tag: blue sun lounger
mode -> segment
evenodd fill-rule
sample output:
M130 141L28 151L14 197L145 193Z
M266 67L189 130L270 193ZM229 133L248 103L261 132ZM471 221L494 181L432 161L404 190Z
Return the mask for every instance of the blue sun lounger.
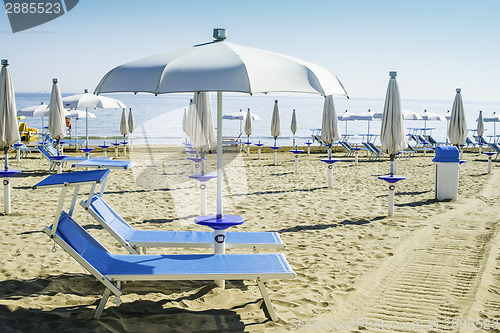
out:
M214 233L209 231L160 231L138 230L134 229L98 195L93 195L88 209L86 200L79 202L89 213L98 222L123 246L132 254L139 254L141 248L145 249L149 247L170 247L193 248L214 248ZM283 249L285 246L277 232L226 232L226 248L243 248L252 249L256 252L261 249Z
M72 167L79 168L92 168L103 169L101 168L110 169L122 169L127 170L131 168L131 167L135 165L135 161L115 160L94 160L88 159L90 160L84 160L76 163L72 165Z
M282 254L222 254L200 255L114 255L109 252L94 238L68 215L63 210L53 233L52 226L44 228L44 232L50 236L52 240L60 246L106 287L102 298L97 308L94 318L99 319L111 293L115 295L115 303L119 304L122 291L120 290L122 281L157 281L180 280L214 280L218 279L237 280L256 280L267 310L272 320L277 321L277 317L266 289L263 282L273 279L290 279L296 276Z

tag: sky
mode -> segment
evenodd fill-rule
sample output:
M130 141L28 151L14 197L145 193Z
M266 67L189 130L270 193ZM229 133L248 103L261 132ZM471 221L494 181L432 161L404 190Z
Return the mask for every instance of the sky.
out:
M23 32L12 33L5 10L0 11L0 58L9 60L15 90L21 92L50 91L52 78L58 78L62 93L75 93L87 88L92 91L107 71L123 63L147 56L211 41L213 28L227 28L228 41L285 54L319 64L335 73L352 98L384 98L389 78L389 71L397 71L401 98L407 99L453 100L456 88L461 87L463 100L480 101L500 104L500 40L499 0L418 0L333 0L317 1L273 0L233 1L217 0L205 1L137 0L81 0L75 8L59 18Z

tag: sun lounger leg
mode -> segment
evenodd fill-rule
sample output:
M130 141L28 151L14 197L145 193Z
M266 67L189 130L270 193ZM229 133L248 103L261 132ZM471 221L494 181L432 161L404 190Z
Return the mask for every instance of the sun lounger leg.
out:
M270 316L272 321L278 321L278 319L275 312L274 311L271 301L264 284L259 278L257 281L258 286L264 301L265 306L269 315Z
M95 314L94 319L99 320L106 304L111 292L107 287L100 302L98 306Z

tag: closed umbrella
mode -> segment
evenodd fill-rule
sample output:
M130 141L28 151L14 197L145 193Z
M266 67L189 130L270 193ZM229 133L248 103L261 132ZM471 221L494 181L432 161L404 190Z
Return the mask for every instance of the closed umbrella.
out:
M479 144L479 154L481 154L482 144L482 140L484 133L484 122L483 118L482 111L479 111L479 116L477 120L477 130L476 130L478 138Z
M131 108L129 108L128 120L128 124L130 135L129 133L130 145L130 150L133 151L132 134L135 129L135 125L134 120L133 113Z
M206 220L223 221L222 194L222 92L266 93L273 92L301 92L325 95L336 94L347 96L345 89L335 75L323 67L298 59L276 53L226 42L226 29L214 29L214 42L197 45L191 48L148 57L116 67L106 74L96 88L96 93L115 92L150 92L155 94L179 92L217 91L217 211L215 216L201 217L196 220L201 223ZM223 253L225 247L223 243L215 243L215 253Z
M247 155L249 155L249 148L250 144L249 137L252 133L252 116L250 110L250 108L248 108L245 123L245 127L244 129L247 136Z
M57 140L57 151L59 158L63 158L60 152L60 140L64 138L66 134L65 117L60 90L59 88L57 79L53 78L53 83L50 100L49 107L49 130L51 137ZM57 173L61 173L62 171L61 161L57 160L56 162L57 166Z
M396 78L397 72L390 72L390 78L387 90L384 106L380 138L382 151L390 156L391 165L389 177L385 176L378 177L390 183L389 190L389 211L388 215L390 216L394 215L394 184L399 180L403 180L404 177L394 175L395 171L395 155L405 148L405 139L403 119L399 90Z
M292 133L293 133L293 141L292 148L295 148L295 134L297 130L297 126L296 113L294 108L292 114L291 124L290 128Z
M273 154L274 158L273 164L276 165L277 163L277 149L278 149L276 141L277 137L281 135L280 120L278 102L278 100L275 100L275 104L274 104L271 122L271 135L274 139L274 146L270 148L272 148L274 152Z
M448 136L451 144L456 146L458 149L461 145L465 145L467 136L467 126L466 122L465 115L461 93L461 88L456 88L456 94L452 108L451 113L448 130Z
M129 130L128 122L127 117L126 109L124 108L123 107L122 112L120 124L120 131L123 136L124 155L126 155L126 135L128 134Z
M182 124L182 129L185 134L186 134L186 136L188 135L187 130L187 109L184 109Z
M330 188L333 187L333 168L332 164L337 161L331 158L331 147L334 142L340 139L341 135L340 132L339 125L335 110L333 96L328 94L325 99L324 103L322 121L321 135L321 139L324 143L328 145L328 160L321 160L328 164L329 173L328 174L328 183Z
M493 139L495 143L496 141L496 123L499 122L500 122L500 115L495 112L493 112L492 115L483 117L483 121L486 122L493 122L494 126L494 130Z
M10 177L22 171L18 170L9 170L8 163L8 151L10 146L16 143L20 140L16 112L14 89L13 87L10 73L8 60L2 58L1 62L0 79L0 149L3 148L5 156L5 166L3 171L0 171L0 175L4 180L4 208L5 214L10 214L11 210L10 199Z

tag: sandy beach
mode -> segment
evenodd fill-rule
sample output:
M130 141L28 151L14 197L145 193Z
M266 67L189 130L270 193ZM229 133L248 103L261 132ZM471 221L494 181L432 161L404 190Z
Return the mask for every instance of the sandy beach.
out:
M92 318L105 287L58 246L53 253L53 244L41 230L52 223L60 189L32 189L33 185L48 176L48 162L35 153L19 162L10 158L10 167L24 172L12 179L12 214L0 217L2 260L0 275L0 326L2 332L222 332L346 331L458 332L500 329L500 187L500 170L494 161L492 174L487 174L487 157L466 151L460 170L458 201L438 202L434 199L435 169L431 154L398 161L397 173L408 178L396 185L395 216L387 218L387 184L376 177L389 172L389 160L369 161L362 154L359 165L354 165L353 158L335 154L341 161L334 164L334 188L327 188L327 166L318 160L327 154L316 152L316 146L311 155L300 154L299 173L294 173L294 156L285 148L279 152L277 165L272 165L272 153L264 149L260 161L254 148L249 155L225 151L224 212L244 217L246 222L231 231L277 231L286 245L283 252L297 276L294 280L272 280L266 285L280 321L273 323L266 316L256 281L228 281L224 291L208 281L130 282L123 287L122 303L118 308L110 299L99 322ZM138 163L131 170L111 170L104 196L107 202L136 229L153 230L209 230L194 224L193 219L200 214L198 184L188 178L192 167L181 146L135 146L133 151L121 159L129 159ZM78 205L73 217L114 254L127 254L125 250ZM152 249L147 253L210 253L205 249ZM208 184L208 213L215 213L215 179ZM209 155L207 163L207 172L214 172L215 155ZM246 253L240 249L230 253ZM74 171L66 166L65 172Z

